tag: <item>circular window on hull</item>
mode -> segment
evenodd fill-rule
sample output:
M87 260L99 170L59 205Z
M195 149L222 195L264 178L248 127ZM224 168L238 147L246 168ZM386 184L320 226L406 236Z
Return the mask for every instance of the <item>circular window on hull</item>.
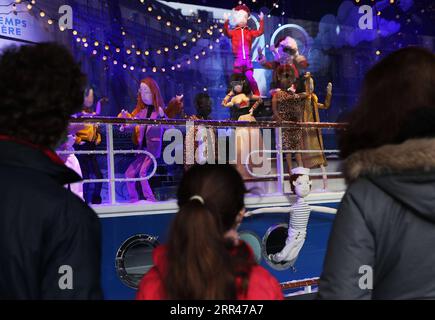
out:
M129 238L119 247L116 257L116 267L117 273L122 282L130 288L137 289L144 274L150 270L153 265L152 256L152 251L159 244L156 237L151 236L144 234L140 234Z
M250 231L239 231L239 238L247 243L252 249L254 254L255 260L259 263L261 262L262 254L262 247L260 238L254 232Z
M269 228L263 238L262 245L262 251L263 257L268 265L277 270L284 270L290 268L290 262L282 262L278 263L272 262L269 258L269 254L275 254L279 252L284 248L288 234L288 223L282 223L277 225L276 225Z

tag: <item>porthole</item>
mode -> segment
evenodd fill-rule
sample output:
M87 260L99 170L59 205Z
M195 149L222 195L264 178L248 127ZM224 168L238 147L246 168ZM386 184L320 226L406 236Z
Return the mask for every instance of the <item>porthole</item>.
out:
M262 247L260 238L254 232L250 231L239 231L239 238L245 242L251 247L254 254L255 260L259 263L261 262L262 254Z
M120 247L116 255L116 267L117 273L121 281L130 288L137 289L144 274L150 270L153 265L152 254L153 249L159 244L156 237L143 234L139 234L129 238Z
M277 263L273 262L269 259L269 254L274 254L280 252L284 248L288 234L288 223L282 223L277 225L276 225L269 228L263 238L262 243L262 251L263 257L268 265L277 270L284 270L290 268L290 262L281 262Z

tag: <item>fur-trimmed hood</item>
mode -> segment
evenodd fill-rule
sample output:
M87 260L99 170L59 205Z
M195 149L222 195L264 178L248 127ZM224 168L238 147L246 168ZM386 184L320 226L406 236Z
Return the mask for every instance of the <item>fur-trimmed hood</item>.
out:
M424 139L411 139L397 145L387 145L374 149L358 151L347 158L344 163L344 170L346 179L348 183L352 183L360 177L365 177L387 194L430 220L435 221L435 138L428 138Z
M356 152L346 159L344 165L345 176L347 181L351 182L363 175L378 175L388 173L400 173L412 171L428 171L435 170L435 138L430 138L426 139L414 139L408 140L401 144L397 145L387 145L374 149L364 150Z

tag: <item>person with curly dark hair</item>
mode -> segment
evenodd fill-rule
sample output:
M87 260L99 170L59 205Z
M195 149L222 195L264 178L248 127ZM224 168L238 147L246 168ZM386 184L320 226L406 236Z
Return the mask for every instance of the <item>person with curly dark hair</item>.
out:
M65 166L63 161L52 151L66 139L69 116L81 109L85 77L67 49L54 43L43 43L38 45L6 48L0 56L0 163L0 240L2 251L0 258L0 299L98 299L102 297L100 282L100 228L97 216L83 201L63 186L81 180L78 174Z

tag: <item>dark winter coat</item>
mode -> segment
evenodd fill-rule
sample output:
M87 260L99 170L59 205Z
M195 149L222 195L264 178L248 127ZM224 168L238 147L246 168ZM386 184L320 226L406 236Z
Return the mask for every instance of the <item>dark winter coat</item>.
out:
M100 228L97 214L63 185L82 180L75 172L67 168L54 152L0 135L0 295L0 299L102 299L100 284Z
M386 145L376 149L359 151L351 155L345 162L345 172L349 186L338 211L329 242L324 267L319 286L319 298L324 299L435 299L435 139L412 139L397 145Z

